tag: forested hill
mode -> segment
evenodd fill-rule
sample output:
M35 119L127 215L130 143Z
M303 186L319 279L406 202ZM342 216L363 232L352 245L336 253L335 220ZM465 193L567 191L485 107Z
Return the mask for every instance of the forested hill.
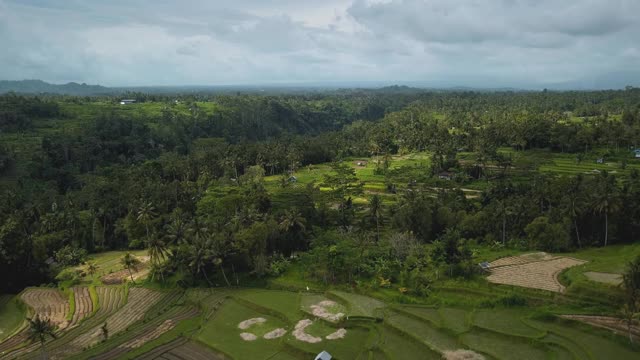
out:
M14 92L24 94L53 94L76 95L82 96L106 94L113 91L105 86L95 85L80 84L73 82L65 84L53 84L45 82L41 80L28 80L14 81L0 80L0 93Z
M190 94L165 96L157 94L129 93L137 103L122 105L117 97L0 95L0 274L14 274L0 285L0 292L19 291L26 286L52 282L59 270L54 263L68 264L67 255L121 249L161 249L168 257L165 267L153 269L167 277L176 275L186 284L209 284L207 277L227 269L258 277L279 271L284 259L297 252L310 263L308 276L343 283L383 276L404 285L398 274L421 273L420 264L434 263L419 250L419 260L403 262L409 250L390 250L398 243L435 248L436 261L442 257L454 262L448 274L467 274L475 268L467 245L558 252L589 246L603 246L636 242L640 231L640 153L640 89L584 92L433 92L403 88L381 90L359 90L301 94ZM377 243L366 251L359 247Z

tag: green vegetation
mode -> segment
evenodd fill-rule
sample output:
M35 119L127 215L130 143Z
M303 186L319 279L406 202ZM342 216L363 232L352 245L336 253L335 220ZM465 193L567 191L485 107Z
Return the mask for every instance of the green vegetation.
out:
M268 321L263 324L253 326L247 330L252 332L257 331L261 333L255 335L262 335L267 332L280 327L286 327L285 323L276 317L263 314L232 300L227 300L212 319L203 326L197 337L197 339L219 351L235 358L262 358L266 359L280 351L280 339L268 340L260 338L254 341L250 342L242 340L239 335L241 331L238 327L239 323L245 320L258 317L263 317Z
M195 341L231 358L308 358L327 348L337 359L440 358L445 351L470 350L495 358L635 358L638 352L631 335L638 313L638 244L634 242L640 230L640 161L633 153L640 142L640 91L562 92L434 92L395 88L376 90L348 90L307 94L167 95L130 94L138 103L120 106L116 97L0 96L0 274L5 274L0 291L17 294L27 286L47 285L65 290L69 298L32 299L31 309L0 296L0 351L11 357L30 357L40 347L58 357L109 358L140 356L159 345ZM550 268L551 291L489 283L478 263L539 251L588 261L560 273ZM560 317L567 314L625 317L627 337ZM31 342L19 329L26 314L51 317L55 340L44 335ZM620 274L621 286L590 280L586 272ZM297 323L308 318L305 331L314 342L301 341L293 335ZM67 320L79 325L69 328L48 309L63 309ZM252 318L267 319L240 331L238 323ZM263 336L281 327L287 334L268 340ZM346 315L337 320L323 312Z
M24 323L25 317L25 313L16 296L8 295L0 295L0 342L15 333Z

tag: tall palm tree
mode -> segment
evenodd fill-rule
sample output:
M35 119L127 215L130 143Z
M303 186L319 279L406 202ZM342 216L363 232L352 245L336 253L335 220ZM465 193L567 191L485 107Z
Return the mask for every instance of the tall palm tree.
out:
M150 235L149 227L149 223L157 216L156 210L152 202L144 202L140 207L137 212L137 220L145 225L146 233L148 239Z
M296 208L292 210L287 210L281 220L279 224L280 230L287 234L288 239L292 244L287 245L288 250L298 250L298 241L301 235L306 231L306 219L302 215Z
M41 350L43 359L47 358L46 350L44 345L48 337L55 339L56 337L55 330L56 332L56 326L52 324L50 320L45 318L41 318L38 314L33 318L27 318L29 324L28 335L28 339L34 342L39 342L41 346Z
M101 334L103 338L104 342L105 341L108 339L109 335L109 332L106 321L100 328Z
M121 263L128 271L130 275L132 283L136 284L135 283L135 282L132 275L132 269L137 269L137 267L140 263L140 260L136 257L130 253L126 253L121 259Z
M301 213L295 209L293 210L287 210L280 223L280 229L286 232L293 231L306 231L306 220Z
M615 184L615 177L609 176L605 170L599 180L600 184L597 188L594 198L593 205L595 212L604 214L605 220L605 231L604 246L608 246L608 237L609 233L608 220L610 213L617 211L619 208L619 204L617 200L617 188Z
M189 267L191 268L194 275L201 273L211 286L212 284L206 272L206 265L210 263L213 256L212 243L211 239L206 232L206 229L196 229L194 232L194 237L189 247L190 257Z
M166 243L157 236L151 236L147 241L148 252L151 263L156 265L162 261L166 260L168 249Z
M98 267L95 263L91 262L89 262L87 266L87 273L92 277L95 275L98 269Z
M369 202L369 213L372 219L374 219L376 224L376 240L379 241L380 235L380 221L382 217L382 203L380 198L378 195L374 195Z
M640 256L637 256L634 260L630 262L622 275L622 285L625 291L626 299L622 312L627 324L630 342L633 342L633 338L631 333L633 321L639 317L640 317Z
M578 243L579 248L582 247L578 223L579 214L582 210L581 201L582 203L581 192L581 187L583 179L582 175L578 175L575 179L570 182L569 188L566 194L567 197L568 209L567 209L574 225L576 235L576 239Z
M188 230L188 224L183 217L181 213L180 215L172 216L172 220L166 227L166 232L167 244L176 244L185 238Z
M152 279L154 279L156 273L159 268L160 264L166 259L168 251L168 246L167 248L166 243L157 236L154 235L147 240L147 244L149 257L151 263L152 273ZM164 277L163 272L160 272L161 277L164 282Z

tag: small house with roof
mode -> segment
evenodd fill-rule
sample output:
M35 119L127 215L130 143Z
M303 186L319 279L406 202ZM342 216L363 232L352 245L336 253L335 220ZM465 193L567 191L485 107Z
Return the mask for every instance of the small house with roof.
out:
M454 173L447 171L443 171L438 174L438 178L442 180L452 180L454 176Z
M120 102L121 105L125 105L132 104L136 102L136 100L132 99L122 99Z
M318 354L315 358L315 360L331 360L332 358L331 354L326 351L323 350L322 352Z
M640 158L640 148L638 148L634 150L635 158Z

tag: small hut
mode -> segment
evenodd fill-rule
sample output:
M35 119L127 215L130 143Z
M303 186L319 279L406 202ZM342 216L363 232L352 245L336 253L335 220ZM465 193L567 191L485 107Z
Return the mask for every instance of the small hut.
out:
M452 180L452 179L454 175L452 172L447 171L443 171L438 174L438 178L442 180Z
M331 360L332 358L331 354L324 350L318 354L315 358L315 360Z

